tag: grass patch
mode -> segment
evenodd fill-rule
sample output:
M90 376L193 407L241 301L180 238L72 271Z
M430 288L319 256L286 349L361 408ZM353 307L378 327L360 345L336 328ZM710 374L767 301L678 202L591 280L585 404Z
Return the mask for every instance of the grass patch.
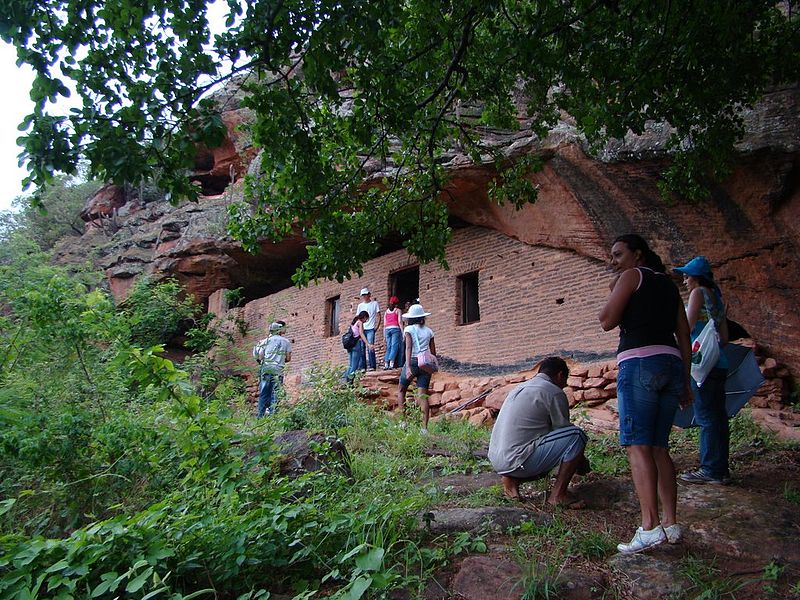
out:
M747 586L759 581L759 579L747 579L722 577L714 561L709 562L693 555L689 555L680 561L679 571L690 583L690 587L681 593L680 599L689 598L693 600L713 600L729 598L736 598L737 592Z

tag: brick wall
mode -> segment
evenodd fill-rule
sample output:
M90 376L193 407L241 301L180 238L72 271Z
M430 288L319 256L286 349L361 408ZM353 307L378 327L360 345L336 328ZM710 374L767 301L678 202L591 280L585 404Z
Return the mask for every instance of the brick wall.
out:
M596 317L607 295L609 276L602 262L570 251L530 246L492 230L473 226L456 231L447 251L448 272L435 264L419 266L419 289L421 302L431 314L426 323L434 330L438 353L456 362L455 368L487 365L496 368L519 368L523 363L550 353L611 356L616 346L617 333L603 333ZM282 319L288 322L288 336L293 342L293 357L288 373L295 376L318 360L345 366L348 354L342 349L339 335L328 335L325 301L337 295L341 297L339 327L341 332L348 325L360 300L358 294L361 287L368 286L385 311L391 274L417 265L405 251L397 251L370 261L364 265L364 275L342 283L326 281L302 289L292 288L251 302L237 311L248 326L248 334L240 345L246 349L262 338L271 320ZM479 273L480 322L458 325L458 276L475 271ZM383 356L383 338L380 332L376 341L379 362Z

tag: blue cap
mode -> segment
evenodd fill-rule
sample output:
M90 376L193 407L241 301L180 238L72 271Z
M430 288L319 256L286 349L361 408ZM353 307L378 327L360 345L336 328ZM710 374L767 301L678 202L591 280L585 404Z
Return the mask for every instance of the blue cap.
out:
M689 276L702 276L710 278L713 278L712 268L706 257L702 256L697 256L692 259L682 267L675 268L674 271L682 273Z

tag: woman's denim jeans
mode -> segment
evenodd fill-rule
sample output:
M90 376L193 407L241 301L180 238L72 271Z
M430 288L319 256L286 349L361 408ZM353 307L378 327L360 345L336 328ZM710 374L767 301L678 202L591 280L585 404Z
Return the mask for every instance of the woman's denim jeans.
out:
M376 333L375 329L365 329L364 332L365 336L370 344L373 344L373 348L368 351L368 355L369 365L370 369L376 369L376 355L374 350L375 334ZM362 343L362 352L367 349ZM365 361L365 369L366 367L366 359Z
M278 375L269 374L265 374L260 382L257 415L259 418L265 416L265 413L273 414L277 407L277 394L278 388L283 384L283 377Z
M729 423L726 409L725 384L728 370L714 368L699 388L699 397L695 396L694 412L696 421L700 427L699 451L700 455L700 468L705 475L717 479L729 478Z
M384 360L384 366L393 367L399 366L398 363L401 335L401 330L398 328L390 328L384 330L386 344L386 348Z
M651 356L627 359L619 364L617 383L618 405L620 425L620 442L622 446L639 445L667 448L669 436L684 385L684 373L681 359L668 353Z
M365 345L363 341L359 339L355 346L349 350L349 364L346 378L348 381L352 381L354 375L357 370L366 370Z

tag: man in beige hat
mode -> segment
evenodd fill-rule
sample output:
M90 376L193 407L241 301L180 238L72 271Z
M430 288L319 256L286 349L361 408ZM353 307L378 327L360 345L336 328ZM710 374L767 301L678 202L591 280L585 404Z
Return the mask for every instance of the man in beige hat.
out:
M269 336L258 343L253 349L253 356L259 365L259 395L257 417L263 417L267 411L271 414L275 411L277 404L276 396L278 389L283 383L285 364L291 360L292 344L283 334L286 326L285 321L273 321L269 327Z

